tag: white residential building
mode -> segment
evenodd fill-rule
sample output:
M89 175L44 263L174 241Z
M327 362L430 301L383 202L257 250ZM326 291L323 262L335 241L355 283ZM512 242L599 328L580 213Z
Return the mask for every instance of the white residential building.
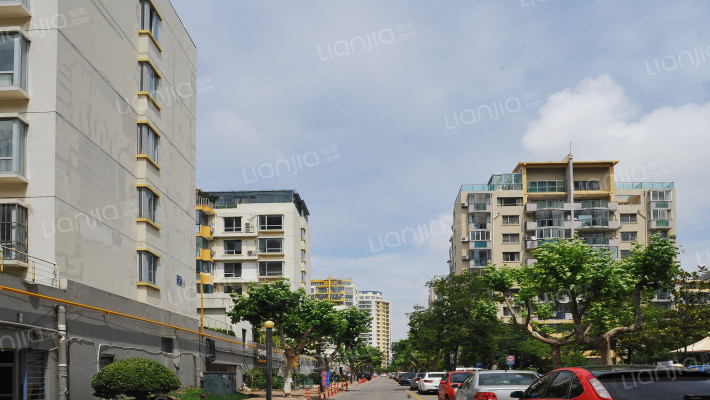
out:
M360 291L358 294L358 308L368 310L372 319L369 331L361 335L364 342L370 346L379 349L385 356L385 360L383 360L383 367L387 366L391 359L391 325L390 302L384 299L382 292L376 291Z

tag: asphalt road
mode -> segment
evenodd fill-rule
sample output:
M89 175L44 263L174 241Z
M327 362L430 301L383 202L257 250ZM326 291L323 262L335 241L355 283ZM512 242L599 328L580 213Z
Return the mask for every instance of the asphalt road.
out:
M409 391L409 385L400 385L395 381L386 377L378 377L360 385L356 384L351 386L349 392L342 392L331 397L329 399L338 400L404 400L408 399L427 400L437 400L437 394L435 393L418 395L415 391Z

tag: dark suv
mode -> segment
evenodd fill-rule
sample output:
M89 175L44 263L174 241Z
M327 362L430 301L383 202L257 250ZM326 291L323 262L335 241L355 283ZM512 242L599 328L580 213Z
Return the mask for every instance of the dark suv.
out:
M415 374L412 372L407 372L400 374L399 383L401 385L410 385L411 381Z
M614 400L710 400L710 373L685 368L630 365L603 366L576 368L563 368L552 371L540 378L524 391L511 392L511 397L515 398L540 400L545 399Z

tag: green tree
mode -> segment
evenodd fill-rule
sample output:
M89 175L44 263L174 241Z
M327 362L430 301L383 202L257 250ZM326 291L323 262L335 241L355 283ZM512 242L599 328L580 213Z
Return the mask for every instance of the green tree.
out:
M228 313L234 323L241 321L247 321L254 327L258 327L268 320L274 321L276 332L286 357L286 377L284 387L285 396L290 396L292 388L292 379L293 367L298 355L303 354L306 346L342 330L345 322L330 302L318 301L308 296L302 288L296 291L292 291L287 280L280 280L272 283L250 284L246 296L233 295L234 308Z
M351 307L340 311L338 311L344 323L339 325L339 329L328 338L328 342L336 346L335 350L327 356L323 357L325 370L330 370L330 363L345 349L351 350L361 345L360 335L368 331L372 319L369 310L359 310L355 307ZM354 370L354 365L350 364L351 370Z
M112 399L121 396L131 396L139 400L147 399L149 395L163 394L177 389L181 386L181 382L175 373L158 362L144 358L128 358L111 363L103 368L93 376L90 384L95 391L94 396Z
M663 238L658 235L652 235L646 247L635 243L629 257L620 261L613 260L608 253L598 251L577 238L545 243L533 252L536 263L517 268L489 266L486 271L486 277L490 287L498 292L509 310L515 310L514 305L521 308L520 317L513 315L510 320L513 325L530 336L551 346L553 364L556 369L562 365L560 347L574 343L595 347L599 353L603 364L611 364L610 342L615 336L639 330L642 325L642 301L644 292L668 287L680 270L674 238ZM571 332L555 332L555 324L545 323L551 320L562 297L567 301L568 312L572 315Z

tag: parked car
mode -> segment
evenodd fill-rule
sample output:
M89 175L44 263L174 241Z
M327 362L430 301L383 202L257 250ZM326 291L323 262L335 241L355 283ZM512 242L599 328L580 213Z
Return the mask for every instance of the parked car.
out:
M525 390L510 393L513 398L528 399L558 399L563 398L585 400L623 400L632 399L659 400L710 399L710 373L679 367L670 367L622 365L623 366L607 366L557 369L546 374Z
M455 394L458 388L463 381L470 375L475 372L475 370L465 371L456 370L447 372L445 376L441 380L439 384L438 395L438 400L454 400Z
M410 382L410 389L413 390L417 390L418 388L419 383L420 379L426 374L423 372L418 372L420 373L416 373L412 378Z
M455 400L472 400L487 399L512 400L511 393L515 391L521 391L525 390L534 382L538 379L539 375L531 371L513 370L481 370L471 375L464 380L456 392Z
M400 374L399 379L398 381L400 385L409 385L411 382L412 377L415 375L413 372L405 372Z
M428 372L419 380L418 391L420 394L434 391L438 391L439 383L446 373L444 372Z

